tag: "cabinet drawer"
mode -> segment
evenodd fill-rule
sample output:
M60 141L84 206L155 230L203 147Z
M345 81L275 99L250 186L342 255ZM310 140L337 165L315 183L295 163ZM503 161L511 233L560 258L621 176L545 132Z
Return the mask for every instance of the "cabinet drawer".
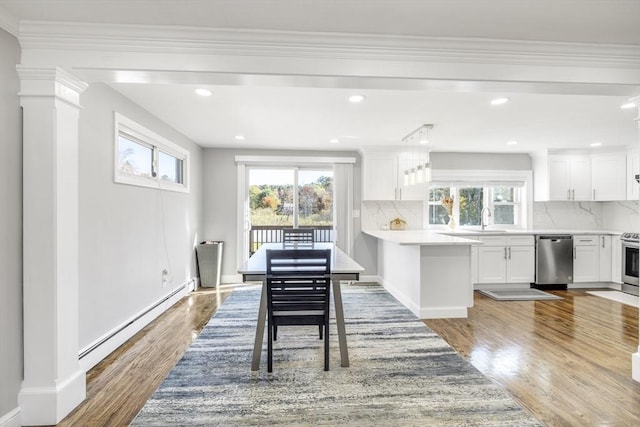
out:
M505 236L481 236L477 239L484 243L484 246L507 246L507 237Z
M534 246L535 241L534 240L534 236L532 235L524 235L520 236L511 236L507 237L507 245L510 246Z
M595 246L599 244L599 236L595 235L574 235L573 238L573 242L574 246Z

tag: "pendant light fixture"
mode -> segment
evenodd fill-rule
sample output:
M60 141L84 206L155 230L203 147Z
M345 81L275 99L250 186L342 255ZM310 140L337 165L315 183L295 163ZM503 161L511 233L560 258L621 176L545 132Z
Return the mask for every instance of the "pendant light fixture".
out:
M419 127L407 135L402 139L406 150L404 178L404 185L412 185L431 182L431 169L429 143L429 131L435 126L432 124L424 124Z

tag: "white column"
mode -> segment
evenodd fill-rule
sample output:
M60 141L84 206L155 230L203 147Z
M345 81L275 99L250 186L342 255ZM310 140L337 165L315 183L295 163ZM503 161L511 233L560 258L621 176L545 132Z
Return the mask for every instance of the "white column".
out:
M632 355L632 378L636 381L640 382L640 345L637 352ZM638 134L638 141L637 145L640 145L640 96L639 96L629 100L637 105L638 115L635 120L637 121L639 131ZM639 337L640 335L640 325L639 327ZM640 230L635 230L636 232L640 231Z
M55 425L86 397L86 374L80 367L78 358L79 340L78 217L78 137L79 95L88 85L59 68L35 69L18 66L17 68L21 81L21 104L23 109L23 206L24 330L24 378L19 397L23 425Z

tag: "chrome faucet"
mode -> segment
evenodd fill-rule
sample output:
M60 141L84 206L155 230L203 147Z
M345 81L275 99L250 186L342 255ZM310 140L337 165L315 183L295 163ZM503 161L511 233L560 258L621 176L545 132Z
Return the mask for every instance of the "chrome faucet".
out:
M483 207L483 209L481 211L481 230L483 230L484 231L489 222L488 220L491 216L491 212L488 207ZM484 216L485 211L486 209L487 215L487 223L485 223L485 214Z

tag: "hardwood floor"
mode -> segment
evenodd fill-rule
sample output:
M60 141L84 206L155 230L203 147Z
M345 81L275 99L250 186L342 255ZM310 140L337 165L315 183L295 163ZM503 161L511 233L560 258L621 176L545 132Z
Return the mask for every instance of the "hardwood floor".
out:
M630 355L638 349L638 309L587 294L583 291L552 291L565 299L553 301L497 302L477 293L468 319L429 320L424 322L443 337L481 371L504 387L540 420L551 426L640 426L640 384L631 380ZM58 425L64 426L126 426L135 416L233 288L209 289L201 288L171 308L89 372L87 378L87 399Z
M584 291L551 291L565 299L550 301L517 301L503 302L495 301L476 292L473 306L467 319L446 319L424 321L477 368L504 387L540 420L551 426L640 426L640 383L631 380L631 354L638 350L638 309L588 294Z
M87 399L57 425L62 426L124 426L128 425L179 360L217 309L231 293L232 287L220 287L219 292L214 288L200 288L184 298L156 319L87 373Z

